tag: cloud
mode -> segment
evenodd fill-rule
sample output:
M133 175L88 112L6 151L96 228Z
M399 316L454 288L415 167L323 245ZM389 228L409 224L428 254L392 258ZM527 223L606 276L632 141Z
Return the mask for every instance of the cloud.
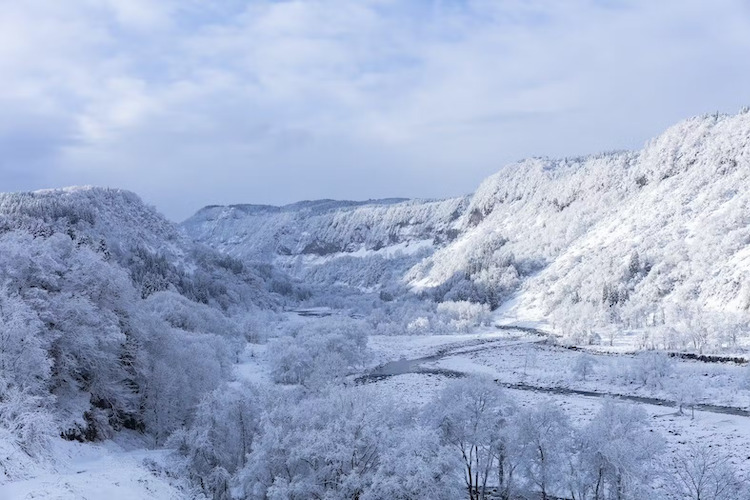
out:
M395 0L180 1L103 0L0 2L0 74L0 104L6 112L0 127L0 174L16 179L8 189L30 189L58 185L94 183L134 189L175 219L183 218L204 204L235 202L280 203L315 197L451 196L470 192L481 179L509 162L531 155L572 155L608 149L636 147L674 121L695 114L717 110L732 112L750 102L750 69L742 63L750 48L750 11L742 0L699 1L593 0L554 1L424 0L403 3Z

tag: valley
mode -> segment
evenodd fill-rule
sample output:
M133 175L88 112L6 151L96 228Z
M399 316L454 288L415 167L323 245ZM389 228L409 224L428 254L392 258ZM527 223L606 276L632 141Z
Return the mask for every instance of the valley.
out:
M102 498L286 499L489 498L488 490L512 499L699 498L687 478L699 473L723 493L708 498L750 498L750 369L747 364L750 341L750 190L740 188L750 183L750 112L696 117L677 124L639 150L563 159L534 158L504 167L467 196L441 200L306 201L279 207L260 205L208 206L179 225L169 221L131 192L116 189L84 187L0 195L0 450L0 498Z

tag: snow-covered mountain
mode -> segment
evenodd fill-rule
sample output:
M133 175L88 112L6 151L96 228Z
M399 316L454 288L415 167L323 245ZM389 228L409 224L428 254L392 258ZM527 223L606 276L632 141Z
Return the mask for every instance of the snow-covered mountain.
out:
M110 243L130 247L138 245L146 247L151 251L169 254L170 258L177 259L184 256L186 247L192 244L174 225L158 213L155 209L144 204L136 194L125 190L84 186L15 193L0 193L0 222L3 230L22 229L41 235L57 231L76 233L93 238L106 240Z
M322 200L301 202L281 207L250 205L211 206L202 209L182 225L195 240L208 243L229 254L247 259L261 259L278 256L307 255L325 256L340 253L352 253L360 251L376 251L392 245L407 245L424 240L449 239L451 223L460 217L466 205L466 198L458 198L441 201L390 199L361 202Z
M672 310L673 321L714 313L740 313L750 307L750 113L745 111L733 116L708 115L689 119L672 127L639 151L607 153L559 160L535 158L507 166L483 182L471 197L440 201L397 201L354 203L315 202L285 207L206 207L182 225L196 239L238 258L266 259L290 265L292 256L309 256L295 261L296 274L308 276L323 255L362 257L392 247L432 242L408 270L380 274L382 286L386 280L408 284L412 290L433 291L438 298L481 300L497 306L517 291L516 304L525 314L554 318L561 327L573 316L585 317L588 324L620 322L635 326L663 323ZM685 303L697 314L685 313Z
M362 420L371 417L365 447L389 452L375 463L414 463L414 450L424 450L422 484L434 486L434 477L459 477L443 470L442 447L455 449L431 419L415 419L411 409L402 415L391 411L402 404L374 398L365 385L345 384L361 374L372 354L367 339L372 334L387 358L427 348L443 354L396 362L416 367L405 380L471 370L536 382L543 391L575 357L575 384L588 392L604 382L615 390L653 395L681 406L699 401L701 389L746 390L744 368L733 366L703 382L704 371L686 363L670 386L671 359L657 352L598 361L609 368L593 370L591 356L539 344L537 333L524 340L484 328L491 320L489 305L518 320L542 320L577 345L622 335L620 347L714 352L746 350L750 283L750 112L729 116L704 116L680 123L636 152L617 152L564 160L532 159L507 166L482 183L474 195L441 201L392 199L363 202L312 201L281 207L243 205L206 208L178 227L126 190L78 188L0 195L0 451L0 475L13 482L3 493L57 488L59 476L32 479L54 448L61 456L75 449L57 440L103 441L130 436L144 443L177 446L180 459L137 453L113 475L106 448L100 448L101 463L66 467L77 479L65 483L66 491L89 491L95 476L130 489L181 489L187 498L201 498L193 487L218 498L232 491L264 495L294 471L294 491L321 491L317 482L338 485L343 465L322 479L311 463L329 464L336 455L350 464L352 444L362 441ZM487 395L498 389L494 380L464 378L423 408L428 415L453 415L460 394ZM377 489L414 482L410 468L396 483L390 466L356 473L362 489L375 498L394 496ZM529 443L540 427L522 411L510 421L519 443ZM321 308L315 318L278 310L282 303L348 309L348 315ZM385 390L420 395L428 386L423 382ZM575 449L590 445L591 427L583 427ZM486 343L510 340L503 359ZM349 434L345 453L331 452L330 444ZM458 342L427 333L464 333ZM416 366L427 358L439 369L427 372ZM605 406L601 428L612 426ZM278 389L277 385L297 385L299 390ZM538 355L547 372L534 367ZM194 485L174 483L177 475Z
M567 225L575 235L548 256L548 264L543 271L525 284L523 298L524 307L536 306L544 314L596 316L595 308L604 316L599 322L621 322L637 327L647 324L684 324L686 330L699 331L706 328L727 329L720 321L705 321L714 313L744 314L750 306L750 129L750 113L744 112L734 116L705 116L680 123L649 143L637 155L613 157L609 164L602 163L595 173L587 174L585 165L571 177L567 185L582 186L593 178L603 180L580 191L569 208L580 214L577 221ZM507 220L507 210L497 210L497 220ZM536 231L525 238L542 238L545 231ZM589 168L596 168L597 160L588 160Z
M360 202L323 200L302 202L281 207L248 205L214 206L205 208L183 223L183 227L190 236L227 254L245 261L271 262L297 277L318 284L343 284L366 288L397 283L404 272L422 258L449 243L457 234L453 227L467 206L468 198L456 198L441 201L389 199Z

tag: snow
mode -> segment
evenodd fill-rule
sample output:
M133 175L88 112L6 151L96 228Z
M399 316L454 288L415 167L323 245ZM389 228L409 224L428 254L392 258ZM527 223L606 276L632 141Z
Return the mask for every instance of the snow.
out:
M208 244L231 255L247 259L274 261L279 255L321 257L343 253L360 257L414 252L429 248L436 234L450 228L456 212L460 213L466 200L462 198L437 201L425 200L396 200L395 204L375 201L358 203L321 201L280 207L270 207L266 210L247 210L240 206L214 207L203 209L182 224L185 231L196 240Z
M135 499L174 500L196 498L195 492L182 490L170 483L180 482L160 474L159 470L169 461L170 449L150 450L139 448L130 450L128 446L111 441L84 444L58 440L51 451L53 465L41 466L27 479L0 483L0 497L4 500L19 500L32 498L62 500L131 500Z
M750 446L750 417L720 414L696 410L694 420L689 415L689 411L684 415L678 415L675 408L645 404L636 404L648 413L650 429L667 438L667 454L664 459L686 449L691 444L697 442L724 450L734 457L733 462L743 474L750 473L750 461L744 459ZM370 394L384 394L397 400L402 406L420 408L435 397L450 379L441 375L411 373L388 378L355 389ZM563 409L577 427L589 422L602 403L602 399L576 395L558 395L525 390L505 389L523 407L534 407L546 400L550 400ZM448 367L465 372L495 376L508 374L501 366L512 357L498 359L495 368L479 364L469 357L457 356L440 362L439 366ZM557 372L558 378L567 376L563 360L540 356L533 360L533 366L525 380L532 381L539 375L532 375L532 371L544 369L551 378ZM601 390L606 389L602 384L596 383L590 387ZM516 354L517 363L522 363L523 357ZM636 403L626 402L622 404L632 405Z
M265 362L267 349L267 345L247 344L240 356L239 362L233 366L233 375L237 381L247 382L261 384L267 384L271 383L270 370Z
M352 252L338 252L323 256L313 255L302 255L301 260L305 265L310 266L325 264L343 257L368 258L378 256L386 259L401 258L407 256L412 256L422 253L431 253L434 249L434 242L431 238L422 240L406 241L376 249L369 249L363 246ZM276 263L285 264L289 257L279 256L274 259Z
M506 166L483 182L472 196L439 201L392 200L355 203L324 200L281 207L230 206L205 208L182 225L190 236L228 254L250 260L273 263L308 284L329 287L347 285L368 293L408 286L412 292L430 293L447 285L437 300L447 295L453 300L513 301L505 307L502 322L552 331L578 344L607 333L609 324L622 331L667 326L678 333L652 347L719 351L738 347L714 330L699 347L688 338L695 325L732 324L732 328L747 332L747 306L750 302L750 220L747 215L750 204L750 112L730 116L706 115L678 123L637 151L608 153L565 159L533 158ZM636 269L627 268L634 254L640 259Z
M509 333L493 330L483 329L478 332L466 334L444 335L407 335L371 336L367 346L374 352L375 364L398 359L405 356L413 358L428 356L434 354L442 348L449 346L461 346L474 341L507 338Z
M552 333L553 329L541 310L534 304L530 304L523 301L523 290L514 295L493 312L492 320L494 324L505 326L513 326L533 329L548 333Z
M133 405L159 443L186 426L202 455L222 448L209 438L218 425L241 426L249 443L260 420L267 432L274 425L263 405L273 398L272 362L296 376L275 378L303 399L335 380L339 390L363 393L373 405L385 395L400 407L419 409L434 401L449 379L475 374L491 377L523 406L534 407L549 399L564 409L578 426L590 420L606 397L641 406L649 414L649 430L666 436L670 455L697 441L728 450L742 473L750 473L750 417L750 368L744 365L707 363L669 358L657 350L746 354L750 348L750 145L750 112L731 116L705 116L683 121L639 150L564 159L532 158L507 167L483 182L471 197L442 200L311 201L282 207L243 205L205 208L178 228L127 191L85 187L0 195L0 220L4 225L4 268L18 290L1 296L9 335L4 336L6 359L13 356L12 348L54 323L63 340L73 339L70 360L111 343L106 362L91 363L104 379L120 381L131 377L106 375L102 367L123 368L122 345L140 331L132 346L149 346L146 366L158 366L138 382L158 397L159 428L140 405ZM5 410L0 446L6 476L0 483L0 499L64 498L197 498L175 453L134 434L122 433L105 442L83 444L55 439L46 456L23 455L14 411ZM127 307L96 308L90 318L111 318L112 337L96 337L108 328L60 327L54 316L80 318L78 308L70 314L22 309L14 293L40 307L39 298L66 288L50 285L67 278L71 293L54 297L56 307L95 288L90 281L75 281L114 270L96 297L132 298L133 314L122 320ZM57 390L57 403L45 406L60 425L67 411L80 422L96 398L89 386L72 395ZM371 336L365 350L366 332L466 332L475 322L484 324L464 334ZM246 457L244 443L225 459L227 477L237 473ZM128 280L139 270L155 280L137 291ZM693 418L678 413L675 402L700 405ZM195 407L201 408L205 433L195 432ZM177 287L187 284L186 289L213 295L180 296ZM17 367L12 375L27 382L35 378ZM46 418L32 402L24 415ZM254 265L245 266L216 252L220 251ZM150 329L122 330L141 321ZM362 293L340 294L339 285ZM28 443L37 436L29 423ZM240 344L246 338L268 343ZM211 480L223 481L220 468ZM219 418L217 408L232 410ZM214 249L194 245L190 237ZM323 406L324 392L314 395Z

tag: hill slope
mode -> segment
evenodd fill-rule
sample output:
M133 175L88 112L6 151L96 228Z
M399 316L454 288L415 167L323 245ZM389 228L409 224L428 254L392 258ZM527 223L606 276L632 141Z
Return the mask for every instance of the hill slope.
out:
M97 188L72 188L25 193L0 194L0 410L0 434L11 431L16 438L6 440L20 455L0 464L0 474L12 475L6 465L24 455L42 454L52 436L89 440L105 438L121 428L150 431L156 436L166 435L184 423L202 395L219 385L228 369L232 349L242 340L242 320L251 310L276 305L282 299L268 292L264 278L242 263L192 242L172 224L130 192Z
M79 246L86 246L112 259L127 270L144 297L154 292L172 289L194 301L228 307L232 304L255 303L259 305L270 305L270 299L257 272L204 246L197 245L174 224L166 219L153 208L144 204L136 194L124 190L93 187L71 187L69 188L20 193L0 193L0 233L19 231L35 237L45 238L57 234L65 234Z
M245 210L240 207L216 207L204 209L183 225L192 237L239 258L278 259L279 255L355 254L405 242L432 240L436 243L411 262L411 269L381 275L370 282L408 283L413 290L435 294L436 299L466 299L498 305L516 293L516 310L526 316L553 320L557 328L572 335L613 324L635 327L689 324L692 330L716 313L735 326L750 304L750 113L745 111L733 116L712 115L693 118L677 124L636 152L618 152L558 160L536 158L505 167L482 183L472 197L438 202L407 202L352 205L325 202L319 210L312 206ZM298 275L303 275L321 261L310 258L295 261Z
M363 288L369 288L398 282L401 275L421 258L449 242L457 234L453 226L465 209L468 200L464 197L440 201L388 199L357 202L325 200L302 202L282 207L242 205L206 207L182 224L183 228L194 239L244 261L272 262L298 278L314 284L343 284Z

